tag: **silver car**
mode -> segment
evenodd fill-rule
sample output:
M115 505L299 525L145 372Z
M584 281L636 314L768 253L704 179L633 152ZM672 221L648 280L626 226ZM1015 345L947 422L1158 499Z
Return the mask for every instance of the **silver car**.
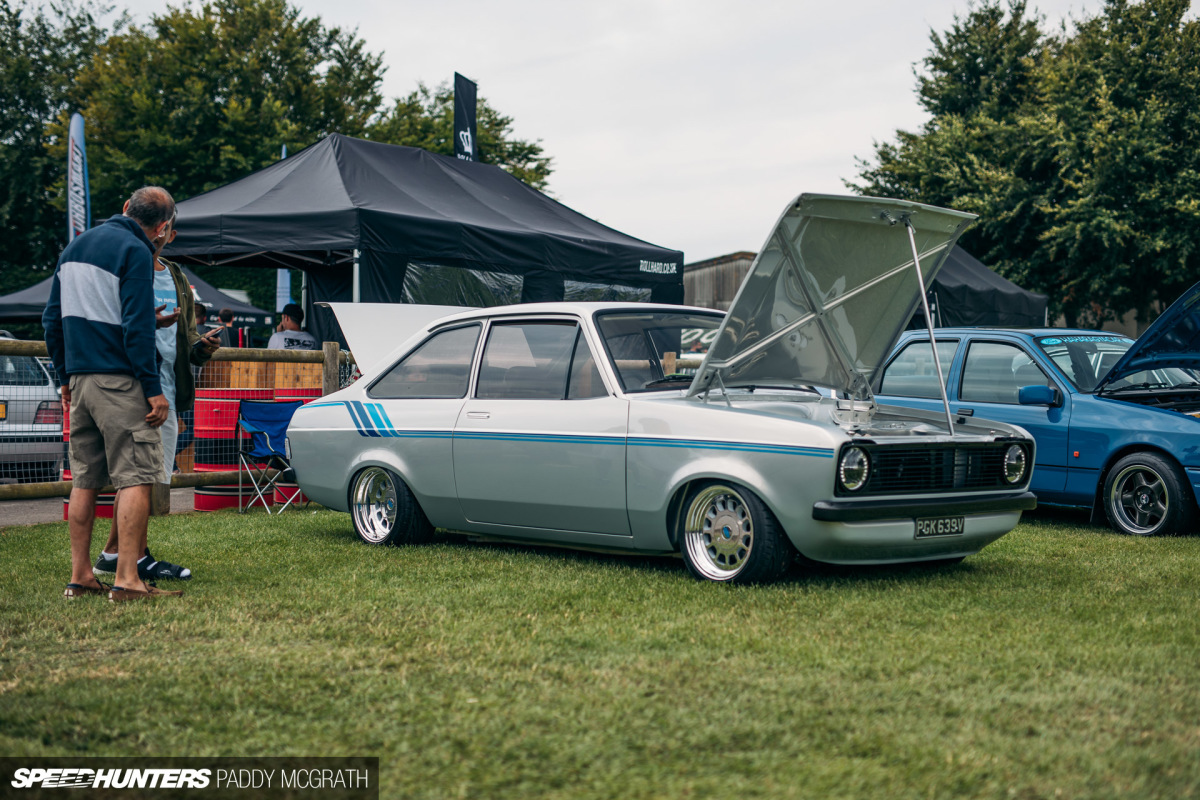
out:
M34 356L0 355L0 479L26 481L59 481L64 456L62 407L56 384L47 368ZM10 338L0 332L3 338Z
M369 544L421 542L437 528L497 539L652 554L679 554L696 578L745 583L773 579L799 554L816 561L849 564L961 560L1011 530L1036 499L1028 492L1034 440L1014 426L873 404L869 386L921 296L912 252L918 251L921 272L930 279L971 215L898 201L802 195L785 210L727 315L699 308L631 303L542 303L464 311L393 305L333 304L364 375L357 383L298 410L287 433L291 457L302 491L325 506L350 513L358 536ZM398 347L390 347L407 327L417 331Z

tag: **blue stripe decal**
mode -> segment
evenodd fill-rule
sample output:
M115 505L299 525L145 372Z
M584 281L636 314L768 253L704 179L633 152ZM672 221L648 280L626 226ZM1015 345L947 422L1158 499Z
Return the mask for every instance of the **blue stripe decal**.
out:
M466 440L524 442L552 444L577 444L607 446L627 444L634 447L659 447L759 453L824 458L833 458L834 449L745 442L631 437L627 439L620 435L603 436L578 434L544 434L493 432L476 430L455 432L448 430L396 430L381 403L372 403L365 405L359 401L310 403L306 407L345 405L360 435L366 437L390 437L408 439L448 439L457 438Z
M385 424L383 426L395 433L390 419L381 403L373 403L374 407L377 409Z
M345 404L344 401L333 401L329 402L315 402L306 404L296 411L313 408L324 407L341 406Z
M632 446L651 447L686 448L748 452L756 452L786 455L797 455L824 458L832 458L835 452L831 449L738 442L725 442L706 440L660 439L631 438L628 443Z
M346 403L347 408L357 428L360 435L378 437L379 435L373 428L358 407L359 403L351 401Z
M395 435L388 430L389 426L385 425L378 412L376 406L379 404L370 404L365 406L366 412L370 414L371 419L372 419L377 430L385 437Z
M362 422L368 436L380 437L383 435L377 431L361 401L350 401L351 406Z
M627 442L624 436L598 436L559 434L528 434L470 431L460 431L454 434L454 438L476 440L513 441L548 443L589 444L604 445L623 445Z

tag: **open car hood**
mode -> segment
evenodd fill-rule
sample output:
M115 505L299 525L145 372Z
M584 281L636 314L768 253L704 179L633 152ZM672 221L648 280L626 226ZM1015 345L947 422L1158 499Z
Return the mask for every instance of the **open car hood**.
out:
M319 304L328 306L334 313L351 352L361 372L365 374L413 335L438 319L471 310L470 307L409 304L331 302Z
M1093 391L1099 393L1107 384L1141 371L1172 367L1191 369L1200 369L1200 283L1196 283L1172 304L1135 342L1102 378Z
M802 194L786 208L751 267L690 388L690 396L717 386L808 384L847 393L852 399L871 399L870 384L921 301L906 220L912 225L925 287L929 286L959 235L976 215L916 203L886 199Z

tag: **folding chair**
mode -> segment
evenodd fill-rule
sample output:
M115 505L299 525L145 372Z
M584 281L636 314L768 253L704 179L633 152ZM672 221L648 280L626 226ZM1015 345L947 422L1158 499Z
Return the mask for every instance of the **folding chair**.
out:
M239 469L239 511L243 513L258 500L269 515L272 511L264 493L275 491L279 481L293 482L295 477L285 452L285 438L287 429L294 412L303 405L302 401L280 403L269 401L240 400L237 426L239 430L238 447ZM244 483L243 476L248 477L255 495L244 508L241 503ZM281 513L301 494L297 489L275 513ZM273 468L279 471L274 476L268 477L268 470ZM240 431L248 432L249 439L242 438Z

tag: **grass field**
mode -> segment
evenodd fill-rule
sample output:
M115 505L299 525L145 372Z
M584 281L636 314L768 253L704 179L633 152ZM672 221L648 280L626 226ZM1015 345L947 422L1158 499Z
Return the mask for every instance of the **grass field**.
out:
M191 514L152 520L151 543L157 555L187 564L196 574L182 600L116 607L96 597L68 603L59 596L68 573L66 524L0 529L0 755L379 755L385 797L443 798L842 797L1182 798L1200 794L1200 537L1133 539L1062 517L1036 517L974 558L950 568L796 571L778 585L744 588L700 584L687 577L680 561L599 556L551 550L449 542L409 549L369 548L354 539L347 514L301 511L281 517ZM108 523L98 522L93 551L99 548Z

